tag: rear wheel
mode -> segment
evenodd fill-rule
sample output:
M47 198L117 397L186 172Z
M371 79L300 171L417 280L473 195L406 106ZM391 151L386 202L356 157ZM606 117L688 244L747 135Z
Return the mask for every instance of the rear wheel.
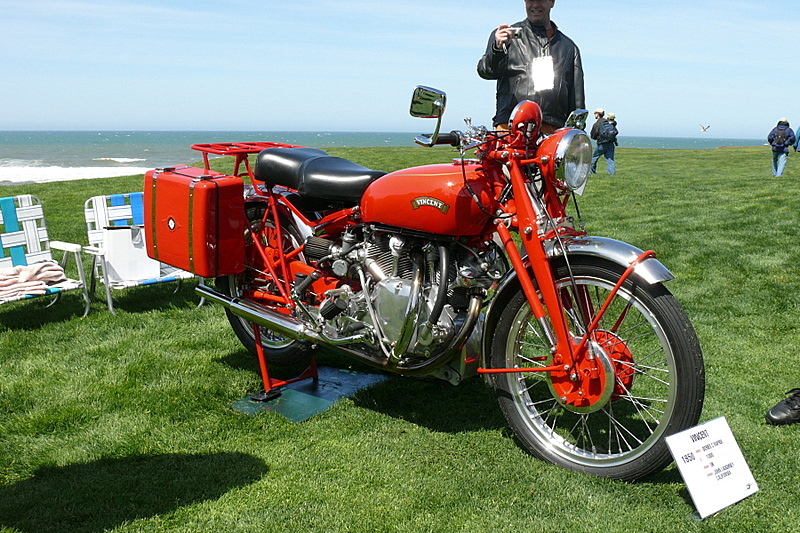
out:
M703 361L698 341L686 314L671 294L661 284L647 285L633 276L625 282L589 338L587 357L566 371L497 374L495 379L500 405L515 434L531 454L552 463L589 474L626 480L634 480L663 469L672 461L665 440L667 436L695 425L701 413L705 386ZM496 368L524 368L549 366L554 363L542 327L532 314L522 291L514 295L501 315L492 344L491 363ZM566 317L576 345L585 332L585 328L601 307L624 271L620 266L588 258L572 266L573 279L565 266L556 268L556 278Z
M250 227L245 236L246 265L243 274L217 278L216 285L218 290L231 297L244 297L256 290L262 292L278 294L277 288L254 245L253 240L260 239L267 249L275 250L278 242L275 224L268 216L265 220L266 206L262 204L247 205L246 213ZM259 326L259 332L264 353L269 363L287 365L306 361L309 357L309 344L284 337L266 328ZM235 315L226 309L227 318L241 343L253 354L257 354L253 323ZM299 234L293 226L285 222L280 225L284 251L296 249L302 244Z

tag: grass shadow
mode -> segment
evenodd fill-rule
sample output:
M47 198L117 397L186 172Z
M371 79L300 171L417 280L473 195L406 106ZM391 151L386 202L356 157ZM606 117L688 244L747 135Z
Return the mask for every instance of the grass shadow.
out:
M335 350L317 346L312 352L319 366L327 366L339 369L351 370L356 372L371 373L382 373L381 371L350 357L343 355ZM258 358L242 346L239 350L232 351L217 359L217 362L233 369L252 372L260 376L260 370ZM310 359L303 359L294 364L277 365L273 363L269 365L270 375L277 378L286 379L293 377L307 368Z
M679 494L689 505L692 505L691 497L683 484L683 479L677 467L672 463L663 470L652 474L632 483L637 484L647 484L656 486L663 485L680 485Z
M39 468L31 478L0 488L0 526L31 533L102 532L134 520L148 518L172 512L182 507L198 502L217 499L232 489L256 482L268 472L267 466L258 458L242 453L214 453L194 455L170 454L113 459L104 459L89 463L57 467Z
M79 290L63 294L52 306L46 307L53 301L53 297L41 297L4 304L0 305L0 331L7 330L36 330L48 324L68 322L82 317L86 305Z
M193 281L184 281L179 286L176 282L145 286L135 287L119 290L112 290L112 297L115 310L130 313L153 311L163 311L175 308L187 308L196 307L200 302L201 298L195 291L197 283ZM106 312L105 289L99 285L93 297L93 304L93 313L98 306L100 312Z
M479 378L469 379L456 386L440 381L431 381L399 377L395 377L369 388L358 392L352 399L356 406L369 409L416 424L434 431L449 433L502 429L507 427L506 421L499 408L494 392Z
M217 363L224 365L235 370L240 370L252 372L258 374L259 372L259 365L256 356L252 355L248 350L242 347L242 348L229 352L225 355L216 359Z
M85 305L80 292L74 291L63 295L52 306L46 307L54 298L42 297L4 304L0 308L0 331L7 330L31 331L50 324L63 323L82 318ZM151 311L164 311L176 308L194 308L200 303L200 297L194 290L196 283L185 281L179 289L177 283L168 283L155 286L147 286L111 291L115 310L126 313L135 313ZM98 287L92 297L92 305L90 314L101 313L108 313L103 287Z

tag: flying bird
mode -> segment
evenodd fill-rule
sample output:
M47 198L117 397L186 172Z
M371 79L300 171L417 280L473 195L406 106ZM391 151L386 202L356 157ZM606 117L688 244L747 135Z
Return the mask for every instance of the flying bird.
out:
M710 125L706 126L703 126L701 123L700 125L701 131L706 133L711 126Z

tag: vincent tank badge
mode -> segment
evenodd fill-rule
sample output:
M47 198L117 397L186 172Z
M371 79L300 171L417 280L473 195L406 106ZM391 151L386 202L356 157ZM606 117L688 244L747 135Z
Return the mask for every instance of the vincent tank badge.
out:
M426 206L434 207L446 215L449 210L450 206L444 202L438 199L431 197L419 197L415 198L412 202L412 206L415 210L421 207Z

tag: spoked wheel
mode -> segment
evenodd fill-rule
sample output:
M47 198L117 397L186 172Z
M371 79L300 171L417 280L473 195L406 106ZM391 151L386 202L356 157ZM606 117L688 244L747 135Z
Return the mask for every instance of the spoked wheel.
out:
M277 253L278 238L275 224L268 218L264 221L265 206L261 204L248 205L246 213L251 226L245 237L245 247L246 261L245 270L242 274L216 278L216 289L232 297L244 297L255 292L279 294L277 288L253 243L254 238L260 239L267 249L267 253ZM262 347L269 363L285 365L306 361L309 357L309 348L306 343L281 336L270 330L259 326ZM253 327L252 323L226 310L227 318L240 341L252 354L257 355ZM290 224L281 224L283 249L289 251L298 248L301 243L298 232Z
M688 317L669 291L660 284L648 285L632 275L623 285L588 338L586 356L569 369L561 371L496 374L495 381L501 408L516 435L531 454L554 464L590 474L624 480L634 480L663 469L672 461L665 437L696 424L701 413L705 388L704 367L700 347ZM592 257L571 264L572 279L565 265L555 268L559 292L575 347L624 272L621 267ZM532 314L526 298L521 291L513 297L501 315L492 344L491 362L494 368L525 368L551 366L554 362L542 327Z

